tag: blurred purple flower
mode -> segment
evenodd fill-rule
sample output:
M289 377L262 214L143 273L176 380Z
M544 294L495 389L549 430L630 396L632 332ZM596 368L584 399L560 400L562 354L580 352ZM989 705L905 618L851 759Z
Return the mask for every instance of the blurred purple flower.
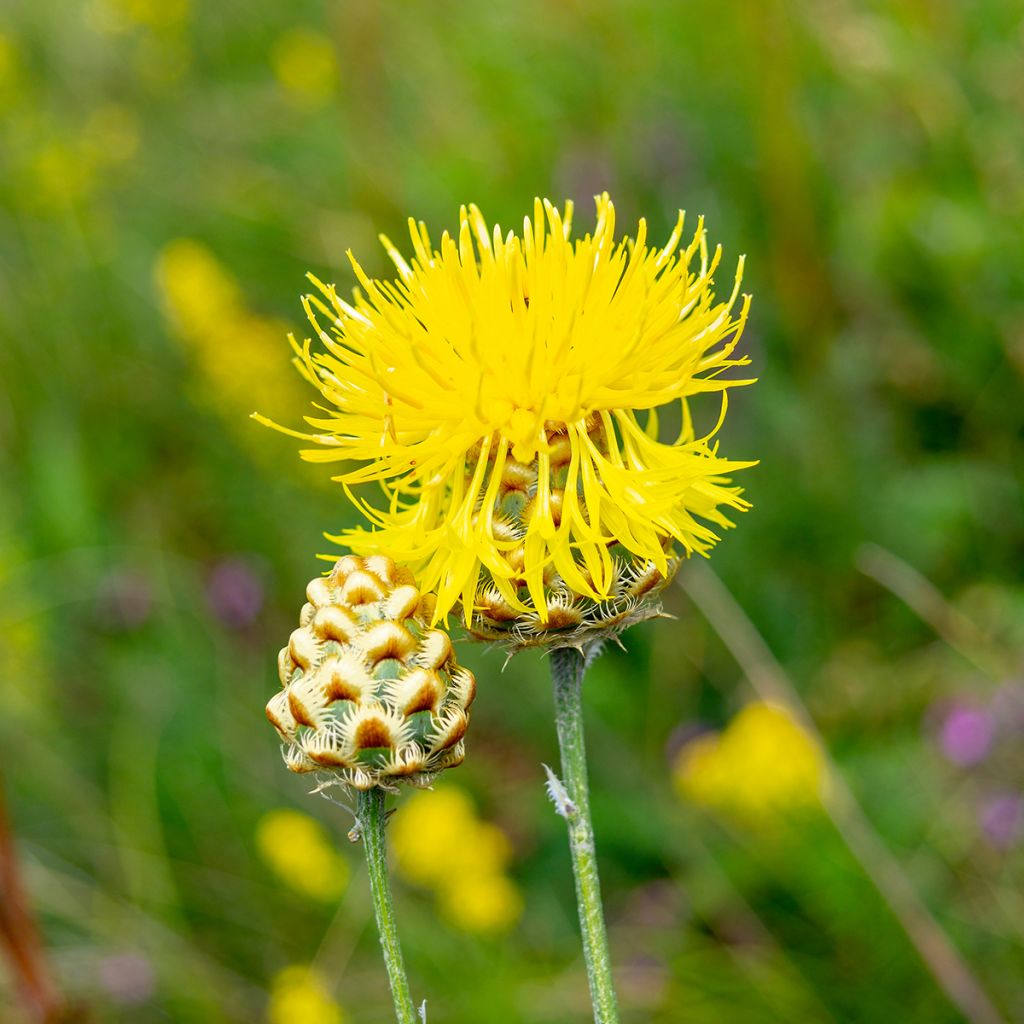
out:
M1020 794L1005 791L990 796L980 806L978 818L981 829L992 846L1001 850L1005 850L1014 844L1019 837L1024 819L1024 804Z
M98 979L101 986L113 1002L126 1006L134 1006L147 1002L152 996L155 989L155 973L149 959L139 953L126 952L111 955L102 959L98 966Z
M143 625L150 616L153 605L153 593L149 579L138 570L126 567L117 567L108 572L100 581L97 592L96 617L106 628L116 631L130 631Z
M207 580L207 598L212 611L223 624L230 628L241 629L250 625L255 621L263 607L265 594L262 575L252 561L241 557L225 559L214 566Z
M986 758L992 746L995 732L995 719L988 711L963 705L956 705L948 712L942 722L939 734L939 744L943 754L950 762L963 767L978 764Z

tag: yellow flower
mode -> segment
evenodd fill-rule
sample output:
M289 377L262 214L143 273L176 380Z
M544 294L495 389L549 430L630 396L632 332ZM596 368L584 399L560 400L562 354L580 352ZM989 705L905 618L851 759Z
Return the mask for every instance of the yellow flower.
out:
M222 327L225 317L231 323L243 310L243 300L240 287L210 251L200 243L190 239L180 238L168 243L159 255L156 266L156 276L169 312L183 334L190 339L200 340L205 335L213 336Z
M324 981L318 972L311 968L300 966L291 966L280 971L272 981L267 1017L269 1024L344 1024L344 1017L340 1007L331 997Z
M475 934L492 934L505 931L519 920L523 910L523 900L518 888L508 877L497 873L483 873L458 879L440 890L438 904L441 915L453 926L463 931Z
M318 105L330 98L337 84L338 69L333 45L327 37L307 29L296 28L282 34L274 43L271 54L272 68L277 79L290 96L303 104Z
M411 568L423 590L438 592L437 618L460 606L468 626L479 620L485 635L505 635L516 644L551 641L556 630L576 643L588 633L621 628L646 596L664 584L676 567L675 551L706 553L718 538L713 529L732 525L722 510L748 507L724 474L751 464L720 458L712 431L699 436L690 414L689 397L704 392L721 393L741 382L721 374L748 361L733 354L748 312L748 296L734 314L742 268L740 259L730 297L717 302L712 281L722 253L709 251L703 221L682 251L683 214L664 248L651 248L642 219L635 238L616 241L614 204L606 194L598 198L594 233L571 239L571 203L563 213L539 199L520 236L489 228L476 206L461 209L457 238L445 233L434 250L424 224L409 221L414 256L408 262L386 238L381 239L399 274L394 282L371 280L349 253L361 289L351 303L311 275L318 292L303 301L322 348L292 343L323 400L306 433L290 432L319 446L301 453L307 460L355 462L336 478L347 488L376 480L385 491L382 508L352 497L375 528L350 530L337 539L359 553L386 552ZM659 409L679 405L677 437L661 441Z
M783 708L756 701L745 707L721 733L702 736L683 748L675 766L675 780L681 794L703 806L726 812L755 823L766 822L787 812L820 805L826 778L826 768L821 750L814 739Z
M467 875L501 873L511 859L511 848L505 834L494 825L480 821L467 794L457 787L448 786L417 793L401 804L390 827L392 845L399 874L414 884L436 888L443 887L451 879Z
M295 810L277 809L266 813L258 822L256 834L257 846L265 862L285 881L297 891L312 898L328 902L337 900L346 889L350 873L347 861L336 852L324 827L314 819Z
M299 407L298 386L292 387L293 378L285 376L283 388L280 372L284 365L279 338L284 328L280 322L258 316L248 308L239 283L208 248L196 240L181 238L168 242L159 255L153 272L168 316L198 372L208 401L227 413L228 422L236 425L243 440L252 440L248 417L254 404L276 409L282 416Z
M523 900L518 888L505 872L511 858L511 846L506 835L497 826L479 819L468 795L461 789L448 786L435 790L417 793L400 806L390 827L392 847L396 857L396 871L407 881L433 890L437 895L439 913L453 926L464 931L480 934L492 934L505 930L517 921L523 911Z

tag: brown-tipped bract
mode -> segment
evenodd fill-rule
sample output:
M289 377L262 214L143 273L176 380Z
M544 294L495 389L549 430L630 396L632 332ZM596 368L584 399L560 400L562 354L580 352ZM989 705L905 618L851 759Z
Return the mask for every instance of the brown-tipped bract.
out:
M456 664L449 636L442 630L429 627L430 600L420 594L410 573L385 556L342 557L329 575L310 581L299 625L278 657L282 689L267 704L267 715L284 741L284 762L295 772L326 771L344 785L361 790L403 782L419 786L427 785L438 772L463 761L465 734L476 689L473 674Z

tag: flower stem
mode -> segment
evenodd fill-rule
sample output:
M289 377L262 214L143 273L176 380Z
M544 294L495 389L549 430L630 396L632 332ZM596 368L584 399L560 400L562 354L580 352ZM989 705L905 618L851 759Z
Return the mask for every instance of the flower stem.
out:
M618 1014L601 899L597 862L590 811L582 713L581 686L586 664L582 655L576 649L555 649L550 655L558 738L560 747L563 782L570 803L559 808L567 823L584 952L594 1013L595 1024L618 1024Z
M399 1024L417 1024L417 1017L412 1000L397 932L387 864L385 836L385 791L378 786L358 793L358 819L361 826L377 926L393 999L396 1017Z

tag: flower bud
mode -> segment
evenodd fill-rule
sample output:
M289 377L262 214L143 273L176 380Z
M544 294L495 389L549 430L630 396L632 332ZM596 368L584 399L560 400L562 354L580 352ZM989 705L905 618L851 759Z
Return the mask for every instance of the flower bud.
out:
M437 772L463 762L464 738L476 689L474 676L456 663L448 633L427 625L431 604L414 585L412 574L385 556L344 556L329 575L310 582L299 625L278 657L282 689L267 704L267 715L284 742L284 762L295 773L326 771L340 784L361 790L403 782L418 786L428 786Z

